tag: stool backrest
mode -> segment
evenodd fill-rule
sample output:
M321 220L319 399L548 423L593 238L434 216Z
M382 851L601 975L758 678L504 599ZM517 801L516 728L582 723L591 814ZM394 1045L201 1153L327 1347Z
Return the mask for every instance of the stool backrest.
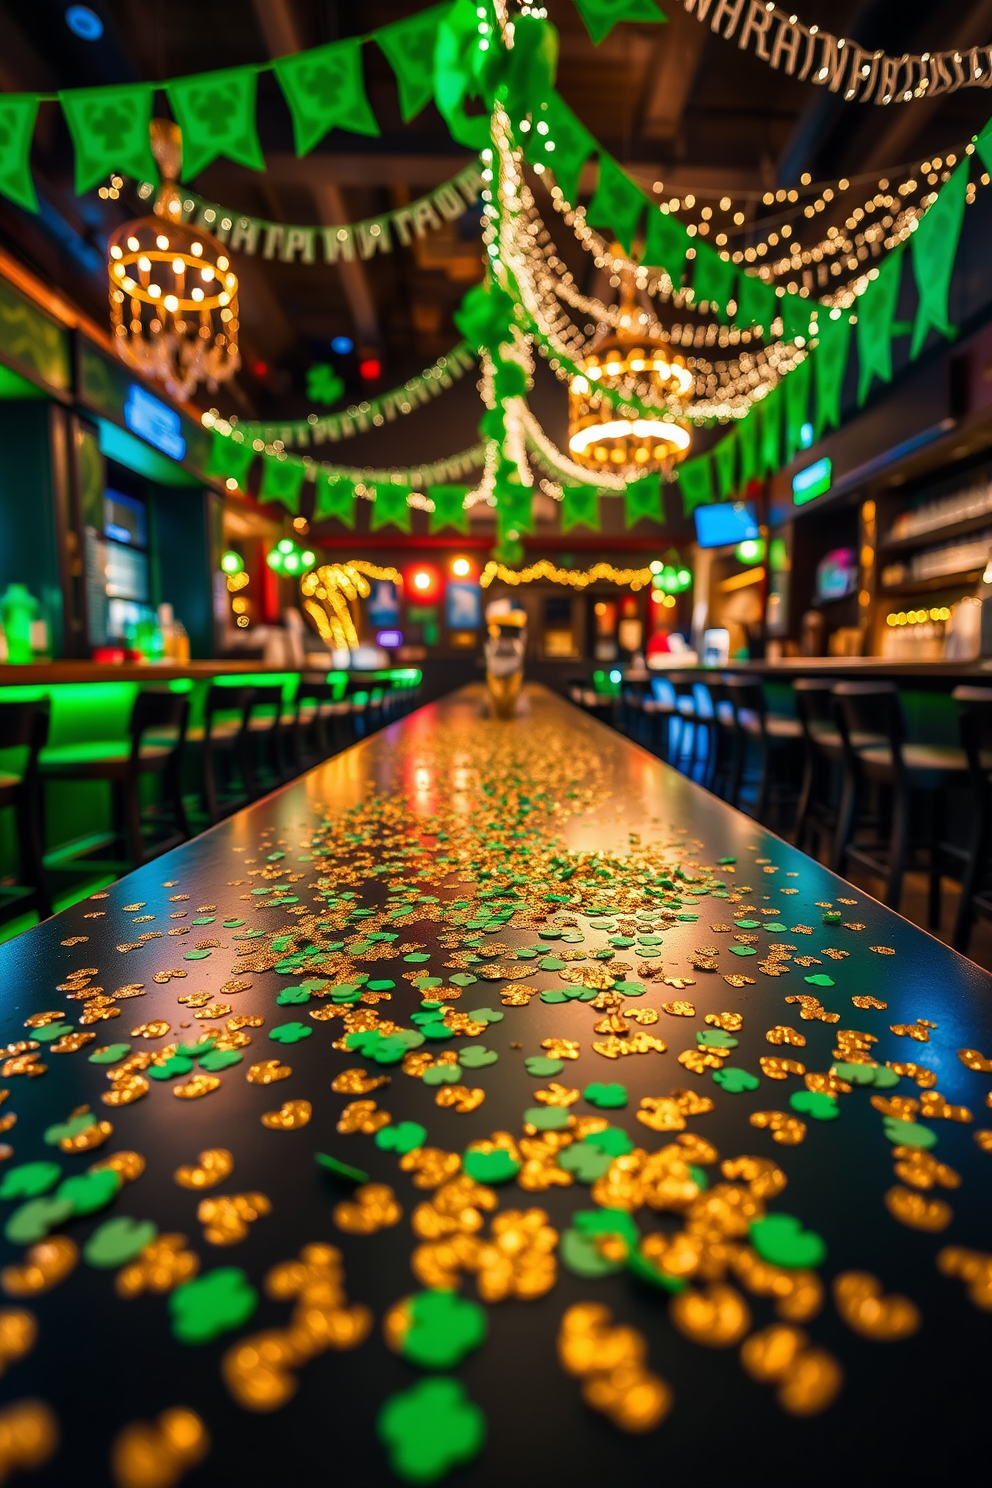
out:
M273 731L278 728L282 714L283 702L283 691L281 683L253 686L250 713L250 720L268 720L270 726Z
M212 684L208 690L204 706L204 726L207 737L211 737L215 720L226 716L237 715L240 719L240 733L247 729L255 689L251 685L237 686L224 686Z
M868 681L864 682L843 682L833 686L834 717L846 755L853 760L859 748L873 743L889 745L895 766L901 765L901 748L905 740L905 730L897 686L892 683Z
M763 686L760 678L752 676L727 675L724 680L727 696L738 718L743 711L753 715L763 724L767 711L767 705Z
M128 729L132 738L131 758L133 763L138 760L147 735L153 734L155 743L169 745L172 754L183 748L189 713L189 696L184 693L174 693L165 689L147 689L139 692L135 700Z
M966 686L962 686L955 689L951 695L959 704L959 725L962 744L968 757L969 769L975 789L984 793L992 782L992 689Z
M39 752L47 742L50 713L50 704L47 698L21 702L0 702L0 750L23 748L28 750L23 772L25 778L36 773Z
M832 692L833 684L829 680L821 678L799 678L793 682L792 687L796 711L803 728L804 735L809 739L826 732L835 733L836 729Z

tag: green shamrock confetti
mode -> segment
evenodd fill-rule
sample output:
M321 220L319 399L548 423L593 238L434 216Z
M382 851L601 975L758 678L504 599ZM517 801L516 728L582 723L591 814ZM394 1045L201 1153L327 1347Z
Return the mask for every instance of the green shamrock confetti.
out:
M47 1161L37 1161L23 1164L6 1171L0 1185L0 1200L25 1199L35 1198L46 1193L54 1187L61 1177L62 1170L58 1163Z
M268 1037L278 1043L291 1045L310 1037L313 1031L311 1027L298 1022L290 1022L276 1026L270 1030Z
M308 1003L312 997L310 991L301 986L282 988L277 995L276 1000L277 1005L302 1005ZM361 995L361 989L355 987L356 998ZM337 991L342 989L334 989Z
M613 1158L610 1154L585 1142L578 1142L556 1153L556 1160L559 1167L573 1174L577 1181L583 1183L592 1183L606 1172L612 1164ZM573 1235L579 1233L572 1230Z
M622 980L614 983L613 990L621 992L625 997L638 997L644 995L646 991L646 987L643 982L636 980Z
M459 1063L464 1068L472 1070L486 1068L497 1062L499 1057L497 1052L481 1045L472 1045L459 1050Z
M583 1097L587 1102L600 1109L619 1109L627 1106L628 1100L628 1094L625 1086L619 1083L609 1083L593 1082L584 1088Z
M194 1064L192 1058L176 1054L159 1063L152 1063L145 1072L153 1079L162 1081L189 1074L193 1070Z
M792 1093L789 1102L791 1108L816 1120L827 1121L836 1119L840 1113L836 1097L825 1092L803 1090Z
M823 973L815 973L804 977L805 982L812 985L825 988L829 987L833 987L835 983L834 979Z
M752 946L734 944L729 946L730 953L740 957L751 956L757 954L756 948Z
M712 1071L712 1080L728 1093L740 1093L757 1089L760 1083L759 1078L741 1068L731 1066Z
M100 1047L93 1051L88 1057L88 1062L100 1065L117 1063L130 1052L131 1044L122 1042Z
M446 1084L457 1084L461 1077L461 1064L443 1064L439 1063L428 1067L424 1072L422 1078L425 1085L436 1087Z
M804 1229L801 1221L793 1215L776 1213L751 1223L749 1233L751 1242L758 1255L769 1264L798 1269L813 1269L822 1264L827 1255L825 1243L817 1233Z
M83 1248L83 1256L87 1263L95 1268L110 1269L119 1267L134 1259L158 1234L157 1226L152 1221L138 1221L125 1216L119 1216L107 1221L95 1230Z
M488 1331L487 1315L483 1307L450 1291L426 1290L409 1297L406 1304L410 1325L403 1339L401 1353L410 1362L423 1368L436 1369L449 1369L457 1366L465 1356L484 1342Z
M889 1141L896 1145L906 1145L929 1149L936 1145L937 1135L932 1129L918 1123L905 1121L886 1116L883 1120L884 1134Z
M190 960L200 960L208 958L211 954L211 950L193 950L185 953L183 959Z
M50 1146L56 1146L60 1141L73 1138L89 1128L97 1124L98 1118L90 1112L86 1112L63 1123L56 1124L49 1127L43 1132L43 1141Z
M114 1169L103 1169L65 1179L55 1194L56 1199L72 1202L74 1216L81 1216L96 1212L112 1202L122 1186L122 1178Z
M463 1159L463 1169L468 1176L479 1183L490 1185L505 1183L515 1178L522 1165L503 1149L498 1148L488 1153L476 1150L465 1152Z
M30 1245L44 1238L50 1230L72 1216L75 1209L71 1199L51 1195L46 1197L36 1197L20 1207L9 1217L4 1230L5 1239L16 1245Z
M382 1150L405 1154L423 1146L427 1138L427 1129L418 1123L410 1121L404 1121L381 1128L375 1135L375 1145Z
M697 1044L703 1048L709 1048L732 1049L738 1047L738 1040L725 1030L718 1028L706 1028L696 1031Z
M564 1061L544 1056L531 1056L526 1058L524 1062L527 1073L536 1078L549 1078L561 1073L564 1068Z
M526 1109L523 1114L524 1123L534 1126L538 1131L551 1130L562 1130L568 1126L569 1113L566 1108L558 1106L540 1106Z
M243 1056L238 1050L210 1050L199 1059L200 1069L213 1073L232 1067L243 1061Z
M385 1402L377 1418L377 1433L388 1451L391 1469L405 1481L421 1484L435 1482L453 1468L472 1460L480 1451L485 1439L485 1418L481 1410L468 1397L459 1381L446 1377L423 1380L411 1389L391 1397Z
M205 1344L224 1333L239 1327L253 1315L258 1303L258 1292L250 1285L245 1271L235 1267L221 1267L184 1284L171 1293L168 1302L173 1334L180 1342L191 1345Z
M601 1131L588 1134L584 1139L584 1143L608 1154L611 1158L625 1155L634 1150L634 1142L623 1128L610 1126Z
M73 1025L66 1023L55 1023L32 1030L32 1037L37 1041L43 1043L53 1042L59 1038L74 1031Z
M548 1004L558 1004L563 1003L569 1000L568 994L564 989L556 988L541 990L539 995L541 1002Z

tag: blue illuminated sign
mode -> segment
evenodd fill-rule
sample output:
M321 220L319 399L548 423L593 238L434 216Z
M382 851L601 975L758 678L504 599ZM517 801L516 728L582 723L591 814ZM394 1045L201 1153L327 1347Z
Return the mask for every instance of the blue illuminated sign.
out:
M130 431L174 460L182 460L186 454L186 441L181 431L180 415L137 384L130 384L124 407L125 424Z
M826 492L830 489L832 478L832 462L829 457L825 457L799 471L792 477L792 488L794 505L803 504Z

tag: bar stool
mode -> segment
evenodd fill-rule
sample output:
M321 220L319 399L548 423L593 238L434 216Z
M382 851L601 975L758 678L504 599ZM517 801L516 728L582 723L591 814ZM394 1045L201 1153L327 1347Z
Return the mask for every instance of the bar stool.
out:
M328 757L332 750L327 726L330 719L328 708L333 702L333 693L329 684L320 677L305 677L300 680L296 695L297 709L295 736L295 746L298 762L301 769L317 763Z
M254 685L247 730L249 742L247 755L252 800L276 788L290 778L292 771L287 765L284 747L295 725L296 710L284 710L282 683Z
M724 677L709 677L696 686L704 691L709 701L709 707L702 723L706 731L707 754L706 767L702 783L712 792L726 798L730 795L739 745L737 720L735 709Z
M181 765L189 711L188 695L150 688L137 694L129 723L129 739L87 742L44 748L40 756L40 772L46 780L108 781L114 796L116 836L125 842L130 863L135 868L186 840L190 834L182 793ZM142 810L141 781L153 776L161 777L163 796L162 806ZM172 814L174 830L167 838L150 845L145 841L145 828L167 812Z
M0 921L5 921L34 908L40 920L48 919L53 911L43 863L40 778L38 765L40 752L47 740L49 721L49 705L47 700L0 703L0 751L26 751L17 771L0 771L0 808L14 808L22 883L0 885Z
M833 779L843 762L843 742L835 721L831 681L824 678L798 678L792 684L797 714L802 732L804 759L803 773L794 826L794 844L802 850L810 828L816 837L827 836L833 840L837 825L837 812L834 800Z
M668 679L675 697L675 711L671 762L676 768L683 769L691 775L697 740L696 722L695 677L692 673L669 673Z
M677 713L677 700L675 692L667 676L651 678L650 692L643 697L641 707L645 728L645 745L665 763L671 763L672 723Z
M962 743L967 757L975 814L970 847L966 856L960 896L952 937L953 947L965 954L977 914L992 919L992 886L990 882L990 847L992 843L992 689L962 686L953 690L952 697L959 703L959 724Z
M201 796L203 812L211 826L223 817L247 804L250 799L251 763L249 756L249 723L255 691L250 685L233 687L210 684L205 700L203 725L187 730L187 742L201 745ZM239 778L240 789L234 789L235 772Z
M758 677L726 676L724 684L733 709L738 733L736 754L730 798L732 804L740 808L749 744L755 745L758 752L758 770L754 808L755 819L762 821L769 804L782 804L791 794L787 781L778 776L773 780L773 764L777 767L795 757L802 734L800 719L768 711L763 685Z
M896 685L878 682L846 682L833 687L835 716L843 747L844 781L831 868L842 875L849 861L886 880L885 903L894 910L899 908L904 877L913 848L923 847L929 883L928 922L932 929L939 925L944 794L952 784L964 784L969 763L964 749L956 746L908 742ZM875 811L857 816L857 806L866 786L888 788L892 796L891 819ZM911 841L911 809L913 793L924 798L929 827L925 842ZM875 830L875 837L861 847L854 842L858 826Z

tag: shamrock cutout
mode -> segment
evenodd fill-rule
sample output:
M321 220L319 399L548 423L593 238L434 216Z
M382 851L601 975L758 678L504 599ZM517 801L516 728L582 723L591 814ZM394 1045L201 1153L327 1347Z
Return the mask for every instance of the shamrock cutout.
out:
M483 1307L450 1291L430 1290L415 1294L400 1305L409 1325L400 1347L403 1357L422 1368L447 1369L457 1366L466 1355L484 1342L488 1331L487 1317Z
M556 957L552 956L545 956L539 962L539 966L542 971L559 971L565 967L567 963Z
M369 1182L369 1175L363 1171L342 1162L329 1155L321 1153L315 1153L315 1160L321 1167L335 1176L357 1184L363 1184Z
M119 1267L134 1259L158 1234L157 1226L151 1221L137 1221L124 1215L107 1221L92 1233L83 1250L84 1259L94 1268L109 1269Z
M835 985L835 980L823 973L816 973L804 977L804 981L812 985L820 987L831 987Z
M222 923L224 929L232 929L244 926L246 922L242 919L233 918L231 919L225 919Z
M184 953L183 959L190 960L200 960L208 958L211 954L211 950L194 950Z
M461 1382L444 1377L422 1381L410 1390L389 1397L377 1416L377 1432L387 1449L392 1470L403 1480L418 1483L434 1482L453 1468L473 1459L481 1449L485 1438L485 1418L481 1410L467 1396Z
M696 1032L697 1044L703 1048L732 1049L738 1047L738 1040L729 1033L722 1029L709 1027Z
M826 1259L826 1245L817 1233L804 1229L800 1220L792 1215L776 1213L750 1224L749 1238L759 1256L769 1264L798 1269L814 1269Z
M461 1078L462 1071L459 1063L436 1063L426 1068L423 1073L422 1078L424 1084L431 1087L437 1087L447 1084L457 1084Z
M548 1004L557 1004L569 1001L568 994L565 990L557 988L552 989L542 990L539 995L542 1002Z
M404 963L421 964L429 961L430 957L428 953L424 952L412 952L403 957Z
M74 1215L81 1216L96 1212L105 1207L116 1197L122 1185L120 1174L113 1169L105 1168L68 1178L60 1185L55 1197L72 1203Z
M284 1024L278 1025L269 1031L269 1038L282 1044L294 1044L311 1036L313 1031L311 1027L298 1022L291 1022Z
M7 1221L4 1231L5 1238L11 1243L17 1245L30 1245L44 1238L52 1228L66 1220L73 1214L74 1206L71 1199L61 1198L55 1195L33 1199L16 1210Z
M194 926L199 926L214 923L216 918L217 917L213 915L196 916L190 923Z
M88 1062L100 1065L117 1063L129 1053L131 1047L129 1043L115 1043L95 1049L88 1057Z
M482 1184L501 1184L512 1180L521 1169L521 1164L501 1147L488 1152L470 1150L463 1155L463 1170L469 1177Z
M468 1069L480 1069L494 1064L499 1058L497 1052L480 1045L473 1045L459 1050L459 1062L462 1067Z
M740 1093L757 1089L760 1083L759 1079L744 1069L733 1067L727 1067L712 1071L712 1078L720 1087L729 1093Z
M874 1085L875 1067L870 1065L853 1064L842 1062L831 1065L830 1073L849 1084L861 1086L870 1086Z
M761 922L753 919L743 919L734 922L737 928L747 930L753 929L761 927Z
M170 1294L168 1305L174 1336L181 1342L192 1345L204 1344L246 1322L256 1310L259 1295L250 1284L244 1271L234 1267L221 1267L182 1285Z
M310 1002L311 994L306 988L301 986L283 988L277 995L276 1001L278 1005L302 1005ZM360 996L360 989L355 988L356 995Z
M915 1146L924 1149L929 1149L936 1145L937 1137L933 1130L919 1123L905 1121L886 1116L883 1120L884 1134L889 1141L897 1145Z
M584 1142L573 1144L556 1154L558 1166L573 1174L577 1181L584 1183L592 1183L606 1173L613 1161L612 1155ZM576 1230L567 1233L577 1234Z
M32 1030L32 1037L36 1040L43 1043L52 1042L61 1037L74 1031L73 1025L66 1023L55 1023Z
M393 990L396 985L395 981L388 979L377 979L367 983L368 989L374 991L384 991Z
M418 1047L424 1043L424 1036L416 1031L399 1029L394 1034L380 1036L380 1040L370 1056L379 1064L390 1064L399 1063L409 1051Z
M874 1089L890 1089L898 1085L900 1077L895 1071L886 1066L879 1066L872 1069L873 1076L871 1084Z
M182 1058L200 1058L212 1050L215 1044L217 1035L213 1034L189 1044L179 1043L176 1048L177 1055Z
M544 1056L532 1056L525 1059L524 1063L528 1074L536 1078L545 1078L554 1076L562 1072L564 1065L564 1061Z
M729 947L731 953L741 957L750 956L757 954L756 948L752 946L734 944Z
M91 1112L86 1112L63 1123L56 1124L49 1127L43 1132L43 1139L46 1145L55 1146L61 1141L73 1138L97 1123L97 1119Z
M346 983L333 987L330 994L332 1002L336 1004L355 1003L360 1000L364 989L362 985L351 983Z
M375 1145L382 1150L405 1154L423 1146L427 1138L427 1129L418 1123L409 1120L382 1127L375 1135Z
M603 1152L608 1154L611 1158L628 1154L634 1150L634 1143L627 1133L622 1128L610 1126L601 1131L588 1134L584 1139L584 1144L592 1146Z
M56 1162L37 1161L23 1164L8 1170L0 1183L0 1200L35 1198L48 1192L61 1179L61 1166Z
M583 1098L589 1103L600 1109L617 1109L625 1107L628 1101L627 1089L621 1084L595 1082L588 1085L583 1092Z
M793 1093L790 1097L789 1103L792 1109L817 1120L829 1121L839 1117L839 1107L836 1097L825 1092L801 1090Z
M136 105L131 99L121 98L116 101L103 103L99 106L95 103L84 110L87 130L103 139L104 149L108 153L124 147L133 126L136 112Z
M523 1114L523 1122L540 1130L548 1130L555 1131L567 1128L569 1120L569 1113L566 1108L559 1106L541 1106L526 1109Z
M450 979L453 985L461 987L467 987L477 982L478 978L467 972L460 972L453 975Z
M308 400L330 406L341 398L345 391L345 383L330 364L316 364L308 369L306 376L306 391Z
M450 1028L439 1018L434 1017L420 1024L420 1032L423 1039L434 1041L445 1041L454 1037L454 1031Z
M211 1050L201 1057L199 1062L201 1069L210 1072L218 1072L242 1062L243 1058L242 1054L236 1050Z
M164 1081L178 1076L182 1076L190 1073L194 1067L192 1058L176 1054L159 1064L153 1064L148 1067L147 1073L151 1078Z

